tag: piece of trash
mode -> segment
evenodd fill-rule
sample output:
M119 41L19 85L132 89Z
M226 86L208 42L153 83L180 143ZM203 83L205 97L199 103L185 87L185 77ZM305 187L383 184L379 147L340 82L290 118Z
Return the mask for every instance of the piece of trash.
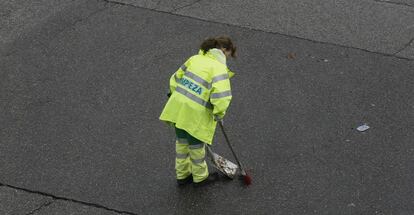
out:
M350 142L350 140L348 139L344 140L347 142Z
M287 58L290 59L295 59L296 58L296 54L294 53L288 53L288 54Z
M367 124L363 124L358 127L357 128L358 131L363 132L369 129L370 128Z
M373 107L377 106L376 105L372 103L371 106Z
M347 205L349 206L347 207L353 207L357 206L353 203L351 203Z
M330 61L327 59L322 58L318 58L317 61L318 62L325 62L325 63Z

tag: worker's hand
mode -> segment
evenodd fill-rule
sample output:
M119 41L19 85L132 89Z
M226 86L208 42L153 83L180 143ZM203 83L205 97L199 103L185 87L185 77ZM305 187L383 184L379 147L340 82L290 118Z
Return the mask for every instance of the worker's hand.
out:
M170 97L172 94L170 90L168 90L167 95L167 97Z

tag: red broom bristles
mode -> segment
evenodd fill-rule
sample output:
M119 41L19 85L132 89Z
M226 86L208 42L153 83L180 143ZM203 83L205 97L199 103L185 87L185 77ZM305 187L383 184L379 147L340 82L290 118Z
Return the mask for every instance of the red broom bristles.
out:
M247 174L243 176L244 184L248 186L249 185L252 183L252 178L248 175Z

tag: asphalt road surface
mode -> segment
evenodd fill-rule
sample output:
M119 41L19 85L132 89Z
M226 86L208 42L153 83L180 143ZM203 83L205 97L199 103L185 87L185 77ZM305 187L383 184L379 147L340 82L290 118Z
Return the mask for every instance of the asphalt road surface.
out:
M50 1L17 1L0 1L0 211L19 211L11 214L328 214L414 214L414 4L408 0L383 1L379 0L349 1L238 1L105 1L98 0ZM225 119L225 126L238 154L254 179L252 186L246 188L237 180L224 180L202 189L176 186L174 167L174 132L157 119L165 103L169 77L188 57L196 53L200 42L206 37L222 34L231 35L238 47L238 57L228 63L237 74L232 81L233 101ZM232 158L218 129L213 148L221 155ZM365 122L371 127L362 133L355 129Z

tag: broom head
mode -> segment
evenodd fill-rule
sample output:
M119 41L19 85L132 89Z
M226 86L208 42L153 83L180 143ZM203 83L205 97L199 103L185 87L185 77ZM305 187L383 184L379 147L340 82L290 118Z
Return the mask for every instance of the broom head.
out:
M252 181L252 180L251 176L246 173L246 172L242 170L242 174L241 174L244 184L247 186L251 185Z

